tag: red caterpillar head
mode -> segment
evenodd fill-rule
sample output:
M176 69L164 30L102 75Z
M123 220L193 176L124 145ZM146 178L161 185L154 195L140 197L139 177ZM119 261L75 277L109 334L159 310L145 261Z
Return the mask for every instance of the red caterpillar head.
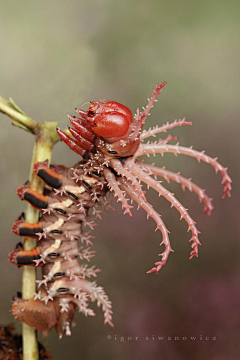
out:
M82 110L76 111L84 118L90 122L92 130L95 134L104 138L115 138L122 137L126 134L133 119L132 113L128 108L121 104L113 101L100 101L96 102L93 102L89 108L87 115L82 114Z
M57 132L61 139L74 151L83 156L87 150L94 153L97 150L110 157L114 157L116 158L132 156L137 150L140 143L140 136L142 128L156 97L162 90L166 83L164 82L160 85L157 84L152 97L143 112L140 113L138 109L134 120L131 112L126 106L114 101L102 101L92 102L88 111L77 109L75 110L82 118L77 118L70 115L68 117L75 129L69 128L70 133L74 136L76 140L74 140L57 128Z
M136 148L139 144L139 139L134 136L128 136L134 132L136 124L133 120L133 116L130 110L125 106L117 102L111 101L99 101L95 102L91 102L88 112L77 108L76 111L82 118L79 118L68 115L68 117L75 129L69 127L70 133L74 136L76 140L71 139L68 135L64 134L58 127L57 132L63 141L74 151L83 156L87 150L93 151L94 147L110 157L122 157L132 155L136 150Z

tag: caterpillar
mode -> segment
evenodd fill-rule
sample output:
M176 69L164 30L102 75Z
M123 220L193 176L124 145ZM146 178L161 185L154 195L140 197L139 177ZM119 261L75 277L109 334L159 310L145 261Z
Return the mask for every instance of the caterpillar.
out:
M40 331L45 336L54 326L60 338L65 334L71 336L71 327L76 308L85 315L94 316L94 311L88 306L94 301L103 308L104 322L112 326L112 305L103 288L87 278L98 276L99 268L89 267L82 261L89 261L94 255L92 249L92 236L81 228L83 224L92 230L96 224L90 215L101 218L100 211L110 207L107 196L111 192L122 205L123 211L131 216L131 205L128 200L135 201L156 223L156 230L160 230L162 238L161 246L165 246L160 258L147 273L158 273L165 264L172 250L169 238L169 232L160 215L147 200L141 184L146 184L168 200L186 222L191 233L191 248L190 259L198 257L199 231L187 210L170 191L165 188L157 178L175 181L185 188L195 192L204 206L204 212L210 215L213 208L212 201L200 187L181 175L162 168L147 164L140 160L144 156L169 153L177 155L183 154L212 165L216 172L221 172L224 188L222 198L230 196L231 180L226 169L215 159L197 150L170 143L178 139L170 134L153 142L144 143L144 140L179 126L193 125L184 118L145 130L141 130L150 111L167 82L163 82L154 89L151 97L141 113L138 108L135 117L127 107L114 101L101 101L91 102L88 111L76 109L76 113L81 117L67 115L72 127L68 128L73 138L69 136L57 127L56 130L59 136L68 147L83 158L71 168L60 165L49 165L47 161L34 164L34 171L43 180L46 185L43 195L30 189L28 184L20 186L17 191L19 197L41 211L41 217L37 224L29 224L25 222L23 213L13 225L12 231L21 236L26 236L38 239L37 248L24 252L21 242L17 244L16 248L9 256L9 260L17 266L28 265L42 268L43 279L38 281L38 291L33 299L26 300L17 297L13 303L12 312L15 317Z

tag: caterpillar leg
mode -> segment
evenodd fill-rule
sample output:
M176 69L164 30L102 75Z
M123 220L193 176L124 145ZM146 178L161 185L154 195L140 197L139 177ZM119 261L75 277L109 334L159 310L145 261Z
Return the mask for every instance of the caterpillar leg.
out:
M23 249L23 245L20 243L18 243L15 250L9 254L9 261L18 266L28 265L29 266L36 266L36 260L40 259L41 257L41 251L40 247L36 247L35 249L24 251ZM39 264L39 266L42 266L44 264Z
M19 221L19 219L13 224L12 228L12 232L13 232L17 235L21 236L25 236L33 238L38 238L39 236L39 234L43 234L43 223L41 222L33 224L26 223L20 219Z
M21 200L24 200L28 202L34 207L38 209L46 209L48 206L48 202L49 198L48 197L38 193L38 192L31 189L30 188L28 185L22 185L17 189L17 193Z
M34 164L33 169L35 172L45 183L51 187L58 189L62 186L63 175L60 173L67 168L60 166L55 167L53 166L48 167L48 162L47 160L43 162L38 162Z

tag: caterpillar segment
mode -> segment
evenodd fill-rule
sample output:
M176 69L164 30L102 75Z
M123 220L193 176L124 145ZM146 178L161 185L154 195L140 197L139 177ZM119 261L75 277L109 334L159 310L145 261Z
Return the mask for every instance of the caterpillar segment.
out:
M71 334L71 326L76 306L84 315L95 316L93 310L89 308L89 303L96 300L103 308L105 322L113 326L111 304L107 296L100 287L85 278L95 278L100 270L93 266L89 267L87 264L95 254L91 249L91 235L86 231L82 231L83 224L91 228L95 227L95 222L89 218L89 210L96 208L101 197L105 197L108 190L98 174L94 176L85 175L81 162L72 168L55 167L59 172L48 169L48 162L34 163L34 170L44 181L47 185L53 187L50 192L47 188L42 196L30 189L28 185L21 186L17 191L20 198L27 201L33 206L41 210L41 216L39 222L35 224L26 224L23 213L13 225L12 231L21 236L28 236L38 239L37 248L25 252L20 242L9 256L9 260L17 266L28 265L42 268L42 280L37 280L38 288L35 299L25 300L19 298L14 301L12 311L15 317L47 335L50 329L54 327L60 337ZM56 189L52 186L61 184Z
M49 165L47 161L34 164L34 171L47 184L43 196L32 190L25 184L16 191L20 198L27 201L33 206L41 210L41 216L37 224L27 224L22 214L13 225L12 230L20 236L30 236L38 239L36 250L24 251L20 244L9 256L9 260L16 265L38 266L42 268L43 279L37 281L39 289L33 300L16 299L13 304L13 313L15 317L34 327L46 335L53 326L61 338L65 332L69 336L75 308L86 315L94 316L96 314L89 307L90 302L97 301L98 306L102 306L105 322L112 326L112 305L102 287L97 286L95 282L88 281L92 277L96 277L100 269L86 265L95 254L91 249L93 237L82 227L89 227L91 231L97 223L89 218L89 209L94 216L101 219L101 208L108 210L109 205L106 195L111 192L122 205L123 211L131 216L132 201L134 201L147 212L147 218L152 217L156 224L156 230L160 231L162 252L158 254L160 258L147 273L157 273L165 266L169 256L173 251L171 246L169 232L161 216L147 200L147 193L141 186L154 189L157 195L165 198L180 213L180 220L184 219L191 234L189 241L191 245L190 259L198 256L198 249L201 244L199 238L200 233L189 211L178 201L177 197L165 188L162 183L163 179L179 183L183 190L188 189L196 194L200 201L204 203L204 212L209 215L213 209L212 200L201 187L178 173L146 163L141 159L146 156L168 153L189 156L209 164L222 175L223 197L230 196L231 180L226 169L214 158L193 149L169 143L179 139L170 134L153 142L147 140L177 127L192 126L185 118L141 131L153 106L166 84L165 81L154 89L152 95L143 111L137 110L135 117L125 106L113 101L92 101L88 110L75 109L79 117L67 115L72 127L68 128L73 138L64 133L60 128L56 128L58 135L69 148L82 156L82 160L71 168L60 165Z
M37 247L34 249L26 251L23 250L23 245L22 243L18 243L16 246L15 250L9 254L9 261L18 266L26 265L31 266L36 266L36 260L42 259L41 258L41 248L39 247ZM39 264L39 266L42 266L44 264Z

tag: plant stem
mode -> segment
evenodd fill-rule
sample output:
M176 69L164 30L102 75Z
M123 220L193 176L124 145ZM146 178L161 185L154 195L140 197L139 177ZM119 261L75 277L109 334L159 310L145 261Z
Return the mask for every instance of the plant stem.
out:
M9 116L13 119L12 124L30 132L35 133L38 123L26 115L15 103L12 98L9 98L5 99L0 96L0 111Z
M54 144L54 140L52 139L51 135L57 125L57 123L44 122L37 125L36 138L34 147L30 172L30 188L37 191L42 194L44 185L42 180L33 172L33 164L38 161L45 161L47 158L50 161ZM23 323L23 329L22 333L23 341L23 360L38 360L38 347L35 329ZM22 276L22 291L23 299L28 299L34 297L34 293L36 289L36 272L34 267L24 266ZM25 214L25 220L29 223L37 223L39 220L39 210L35 209L29 204L27 204ZM24 250L29 250L36 247L36 239L24 238Z
M4 98L0 96L0 112L7 115L12 118L12 125L16 126L24 130L32 133L33 134L37 135L39 123L32 119L24 113L14 101L12 98ZM55 128L52 127L48 130L50 131L49 135L55 143L61 140L57 133L56 134ZM66 129L62 131L71 137L71 134L68 129ZM46 124L46 122L43 123ZM53 123L56 124L58 123Z
M39 161L44 161L48 159L50 164L53 147L60 139L54 128L59 124L56 122L45 122L39 123L27 116L19 107L12 98L2 98L0 95L0 111L12 118L12 125L16 126L35 135L35 143L33 151L29 180L30 180L30 188L43 194L44 182L33 172L33 164ZM36 332L34 328L27 325L28 324L23 323L23 329L22 333L23 343L23 360L38 360L38 346ZM28 266L23 266L22 279L22 293L23 299L28 299L33 298L36 288L36 271L34 267ZM25 221L29 223L37 223L39 220L39 211L31 206L30 204L27 204L25 214ZM25 237L24 242L24 250L30 250L36 247L37 240ZM67 135L72 136L68 129L63 130Z

